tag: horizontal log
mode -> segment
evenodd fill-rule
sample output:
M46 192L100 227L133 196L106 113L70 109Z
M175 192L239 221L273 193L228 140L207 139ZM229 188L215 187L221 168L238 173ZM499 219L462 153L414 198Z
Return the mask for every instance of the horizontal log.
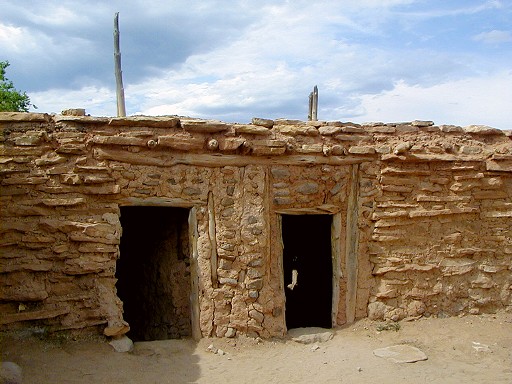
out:
M112 145L135 146L146 146L147 142L146 138L131 137L125 136L94 136L90 141L95 144Z
M143 198L129 197L120 200L119 203L120 206L168 206L175 207L190 208L196 205L204 204L204 201L199 199L193 199L187 200L179 198L155 197Z
M0 314L0 325L3 325L17 322L33 320L49 319L64 315L71 312L70 308L67 306L62 307L32 311L25 311L17 313L6 313Z
M170 156L168 153L157 151L149 151L134 153L126 151L101 148L94 148L94 154L95 158L101 160L110 160L129 163L129 164L167 167L171 167L180 164L213 167L236 166L245 166L253 164L270 165L312 165L316 164L337 165L346 165L360 163L369 161L367 157L347 156L325 156L303 155L294 155L270 157L243 156L237 155L211 154L174 154Z
M380 157L384 161L399 161L422 162L453 162L457 161L478 162L485 160L485 156L473 155L464 155L442 154L429 154L411 153L406 154L397 155L393 154L385 154Z
M328 204L324 204L320 206L311 207L295 208L290 208L276 209L274 212L278 214L296 215L311 214L335 214L341 211L342 207Z

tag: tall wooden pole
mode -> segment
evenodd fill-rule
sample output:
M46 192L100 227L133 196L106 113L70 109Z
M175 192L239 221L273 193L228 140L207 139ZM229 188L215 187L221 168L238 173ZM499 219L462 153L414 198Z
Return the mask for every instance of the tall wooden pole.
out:
M309 98L309 105L308 120L311 121L317 121L318 101L318 89L316 85L315 86L312 93L310 93Z
M312 110L311 117L312 121L317 121L318 103L318 89L316 85L314 87L312 101Z
M122 78L121 61L121 57L119 39L119 25L118 21L119 13L117 12L114 19L114 51L115 71L116 83L117 105L117 117L125 117L126 115L125 103L124 90Z

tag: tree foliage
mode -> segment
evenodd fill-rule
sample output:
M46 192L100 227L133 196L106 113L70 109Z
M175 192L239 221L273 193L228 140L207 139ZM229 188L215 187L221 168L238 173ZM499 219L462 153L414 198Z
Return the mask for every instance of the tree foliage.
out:
M5 77L6 69L9 65L9 61L0 61L0 112L28 112L31 105L30 98L25 92L17 91L12 82Z

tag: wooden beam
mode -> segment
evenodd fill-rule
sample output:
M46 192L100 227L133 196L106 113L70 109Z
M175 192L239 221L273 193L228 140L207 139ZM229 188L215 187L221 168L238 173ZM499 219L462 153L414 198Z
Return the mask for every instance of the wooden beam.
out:
M316 85L315 85L312 96L312 103L311 120L313 121L317 121L318 107L318 89Z
M119 200L119 206L152 206L186 208L191 208L197 205L203 205L207 202L199 200L187 200L180 198L158 197L139 198L133 197L129 197Z
M191 311L191 320L192 336L195 340L199 340L202 336L200 328L200 317L199 294L199 276L198 257L199 257L197 244L199 235L197 225L196 207L190 209L188 221L189 229L190 251L190 263L191 285L190 301Z
M317 165L321 164L332 165L347 165L371 161L375 160L369 157L353 156L332 156L310 155L291 155L271 156L267 157L235 155L184 153L179 152L150 150L134 153L124 150L95 147L93 150L93 157L100 160L112 160L137 165L142 165L166 167L170 167L180 164L187 165L213 167L236 166L241 167L254 164L265 165Z
M278 214L295 215L299 215L316 214L314 215L323 214L334 214L338 213L341 209L341 207L336 205L330 204L325 204L313 207L295 208L286 208L280 209L278 208L273 211Z
M357 294L358 262L358 205L359 183L359 164L353 164L351 172L351 182L348 200L346 232L346 242L345 257L347 285L346 317L349 324L355 321L356 304Z
M339 212L332 216L331 233L331 242L332 264L333 273L332 278L332 311L331 315L332 323L332 327L338 326L337 322L339 306L340 290L340 282L342 278L341 262L342 258L341 238L342 224L342 220L341 213Z
M211 269L212 287L217 288L218 284L218 278L217 273L218 261L216 233L215 213L214 204L214 200L213 193L210 191L208 195L208 204L207 202L208 210L208 221L209 225L208 232L210 241L211 251L210 257Z

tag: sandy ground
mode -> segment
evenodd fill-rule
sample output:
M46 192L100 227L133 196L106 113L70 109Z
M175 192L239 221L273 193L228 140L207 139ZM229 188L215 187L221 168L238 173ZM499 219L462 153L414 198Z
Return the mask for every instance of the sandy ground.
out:
M107 343L98 339L73 341L66 338L47 337L43 338L29 337L20 338L5 334L1 336L2 361L14 361L23 368L24 384L35 383L209 383L388 383L512 383L512 314L502 314L439 319L421 319L411 322L401 322L399 330L377 330L380 323L364 320L347 327L334 330L334 336L330 341L306 345L289 340L272 340L264 341L247 338L188 340L173 340L136 343L132 353L117 353ZM373 355L373 349L405 343L420 349L429 357L426 361L398 364ZM226 353L214 353L207 349L212 344Z

